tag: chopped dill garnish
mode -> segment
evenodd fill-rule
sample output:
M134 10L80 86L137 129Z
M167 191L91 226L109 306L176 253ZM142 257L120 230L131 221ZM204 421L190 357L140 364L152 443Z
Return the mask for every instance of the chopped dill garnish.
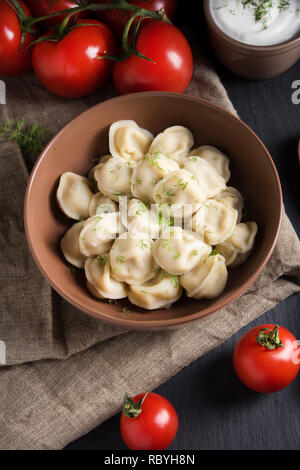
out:
M163 193L167 195L169 197L174 197L175 195L175 193L171 193L173 192L168 188L167 187L164 183L163 185Z
M147 211L147 207L145 203L141 201L138 201L139 209L135 212L137 213L135 214L140 216Z
M96 258L99 264L103 265L104 264L108 261L108 257L103 256L99 255Z
M170 282L171 280L171 283L175 286L173 287L178 287L178 277L174 275L170 275L171 277Z
M163 171L163 170L159 165L158 160L160 157L161 150L157 150L154 154L148 154L147 153L146 158L151 166L156 167L158 170Z
M70 264L69 269L72 275L75 275L76 273L76 269L72 264L71 266Z
M175 250L170 243L169 239L162 239L163 241L163 248L167 248L169 251L174 252L175 252Z
M253 10L254 18L256 22L261 21L265 30L268 26L268 20L270 16L271 9L274 5L274 0L242 0L243 8L252 8ZM284 12L289 8L290 4L290 0L278 0L277 5L279 12Z
M142 238L141 240L139 240L138 245L138 247L139 245L142 250L145 248L148 248L148 246L144 241Z
M187 180L186 182L181 178L177 178L178 182L179 183L174 186L177 187L182 187L180 188L184 191L186 188L188 184Z

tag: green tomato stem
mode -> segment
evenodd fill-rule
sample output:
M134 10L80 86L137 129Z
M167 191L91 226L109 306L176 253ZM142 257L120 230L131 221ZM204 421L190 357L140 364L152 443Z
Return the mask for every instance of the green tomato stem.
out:
M260 329L256 338L256 341L262 346L269 350L274 350L280 347L283 347L279 334L279 327L276 323L272 331L268 328L264 328Z
M56 40L62 39L69 30L68 25L72 16L84 11L96 11L117 10L128 11L132 13L132 15L125 25L122 39L122 43L125 53L120 57L113 58L115 57L106 56L100 58L107 58L119 61L127 58L133 54L141 58L156 63L136 50L135 43L138 29L140 25L140 21L138 21L134 31L132 44L128 39L131 26L136 19L137 18L151 18L158 21L163 21L171 23L167 17L164 10L153 11L142 8L129 3L125 0L115 0L114 2L107 4L84 4L75 8L71 8L56 12L43 16L34 18L26 16L22 8L21 8L16 0L6 0L9 5L14 9L19 18L22 31L22 46L26 33L36 33L33 27L36 24L48 19L62 15L66 15L66 16L56 30Z
M133 418L133 419L138 417L142 411L142 405L144 402L148 394L148 391L141 400L137 403L134 402L132 398L125 394L123 402L123 412L126 417Z

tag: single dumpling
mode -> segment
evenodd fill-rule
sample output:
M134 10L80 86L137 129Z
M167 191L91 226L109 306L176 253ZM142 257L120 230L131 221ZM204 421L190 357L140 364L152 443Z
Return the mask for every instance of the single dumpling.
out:
M134 196L146 202L150 201L153 202L153 190L158 181L168 174L174 171L179 170L179 166L175 160L167 157L159 152L153 154L148 153L144 159L137 163L133 170L131 181L131 191Z
M56 195L59 206L65 215L75 220L85 219L89 217L89 205L93 194L90 188L88 179L84 177L71 172L66 172L61 175Z
M211 247L199 240L194 232L182 229L181 227L173 227L164 231L160 239L155 240L153 247L153 256L158 265L168 272L174 275L180 275L189 271L197 265L201 259L207 256L211 253Z
M230 162L228 157L217 148L209 145L203 145L193 150L188 154L191 156L198 156L204 159L214 167L220 176L224 177L226 184L230 178L230 174L229 165Z
M88 174L88 178L91 180L95 180L95 171L103 166L103 164L111 158L113 157L109 154L108 154L101 157L99 157L99 162L90 170Z
M102 256L92 257L87 259L84 266L86 278L87 278L87 287L93 295L101 299L119 299L127 297L128 293L128 287L125 283L115 280L111 275L109 259L109 253Z
M243 197L239 191L236 188L232 187L227 187L227 188L217 195L214 199L224 202L224 201L230 205L232 207L238 211L238 214L237 223L240 223L242 216L244 204Z
M127 210L121 210L121 219L122 223L127 229L130 233L144 237L154 239L159 236L160 226L157 213L153 210L149 210L145 203L137 199L134 198L129 201L127 206Z
M157 183L154 189L153 196L156 203L162 206L164 205L170 208L170 213L176 213L179 217L180 210L185 212L181 215L188 217L197 210L206 199L206 194L198 183L198 179L188 171L184 169L180 169L167 175Z
M113 157L105 162L101 167L95 170L94 175L99 191L113 200L117 202L119 201L119 197L122 196L132 197L131 190L131 178L133 169L133 165L121 158Z
M91 199L89 206L89 213L90 217L97 214L113 212L117 212L118 210L118 205L113 200L108 197L103 195L101 192L96 192Z
M192 133L185 127L176 125L178 126L173 126L166 129L161 133L156 136L152 143L150 147L149 153L152 154L159 152L179 162L183 158L187 156L194 143L194 139Z
M88 257L102 254L108 252L113 242L113 240L117 238L119 234L124 232L124 228L122 225L119 212L113 212L109 213L103 213L100 215L96 215L91 217L84 222L79 238L79 245L81 253Z
M152 240L148 238L143 238L134 236L127 232L126 232L114 241L113 245L110 252L110 261L112 272L112 276L117 280L125 282L129 284L143 283L151 279L155 276L155 271L158 267L152 255Z
M199 299L203 298L210 299L218 297L224 289L227 281L228 275L224 257L218 254L207 257L201 260L195 268L186 274L180 276L180 282L186 291L188 297Z
M186 169L196 177L197 177L199 184L206 195L206 198L210 198L215 196L219 193L226 188L226 184L225 180L215 169L212 165L202 158L197 156L190 156L183 160L182 164L182 168Z
M78 268L83 268L86 258L86 256L81 253L79 246L79 241L80 233L83 227L84 223L82 220L82 222L74 223L66 232L63 237L61 241L61 249L65 258L69 263Z
M156 276L151 280L141 284L131 284L128 296L129 300L135 305L150 310L161 308L167 308L181 297L182 292L182 288L180 285L178 277L170 274L158 268Z
M231 236L235 228L237 222L238 212L237 210L232 208L229 204L213 199L210 199L206 201L192 218L192 228L204 241L206 243L210 245L216 245L224 241Z
M115 157L119 157L127 160L138 161L142 159L148 150L153 139L153 135L148 131L138 126L137 122L130 120L122 120L115 122L110 126L109 133L109 149L111 154Z
M216 246L217 251L224 256L227 266L234 267L239 265L243 263L248 257L252 251L254 244L255 238L258 228L256 222L246 222L237 224L233 233L226 241Z

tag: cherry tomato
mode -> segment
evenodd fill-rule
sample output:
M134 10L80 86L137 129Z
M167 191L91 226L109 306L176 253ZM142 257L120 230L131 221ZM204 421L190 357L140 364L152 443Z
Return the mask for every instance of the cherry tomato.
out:
M78 4L77 4L71 0L26 0L26 2L29 6L33 14L33 16L38 17L47 15L71 8L78 7ZM44 26L51 26L55 24L59 24L63 20L66 15L64 14L45 20L40 23ZM84 16L84 12L77 14L77 17L81 17Z
M62 39L57 42L46 41L35 44L33 52L33 64L36 74L42 83L50 90L54 93L60 96L72 98L81 97L93 92L104 84L109 77L112 66L112 61L108 59L97 59L105 54L111 55L115 55L116 51L115 42L113 35L107 26L96 20L90 20L86 19L83 23L91 23L91 25L81 26L79 25L68 32ZM45 36L50 35L49 31Z
M0 75L15 75L23 73L29 70L32 66L31 58L32 54L32 48L27 46L36 38L31 34L26 34L25 39L21 49L21 42L22 32L19 19L12 7L4 0L0 0ZM22 0L18 0L18 2L22 8L26 16L31 16L31 12L27 6Z
M293 334L283 327L277 325L263 324L252 329L243 336L236 345L233 356L233 362L235 370L239 378L246 386L255 391L263 393L270 393L278 391L284 388L294 380L299 371L300 355L300 348Z
M117 62L114 66L113 76L115 85L120 94L128 93L143 91L162 91L183 92L187 87L192 77L193 69L193 59L191 49L184 35L175 26L162 22L152 21L143 27L138 35L136 46L138 51L156 63L150 61L136 56L132 56L122 62Z
M99 18L106 24L107 24L119 39L122 36L124 25L128 20L131 16L131 13L127 11L117 10L109 10L105 11L100 11L97 13ZM152 0L148 1L138 0L132 0L128 2L142 8L153 11L157 11L164 8L166 14L171 21L173 21L175 17L176 9L176 0ZM114 0L104 0L99 3L110 3Z
M125 396L120 424L121 435L126 445L133 450L162 450L167 448L174 439L178 428L178 417L174 408L167 399L155 393L149 393L136 395L133 399Z

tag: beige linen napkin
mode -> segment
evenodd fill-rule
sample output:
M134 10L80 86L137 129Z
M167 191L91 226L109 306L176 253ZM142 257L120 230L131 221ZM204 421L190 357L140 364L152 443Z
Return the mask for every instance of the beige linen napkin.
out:
M7 365L0 368L0 449L58 449L92 429L118 411L125 391L130 394L153 389L187 365L225 340L243 326L290 295L300 290L300 243L285 213L279 238L274 254L262 274L243 296L229 306L191 325L172 331L150 332L131 332L106 325L86 316L67 303L54 292L40 274L31 257L25 239L22 210L26 183L33 161L25 160L14 144L3 142L0 146L1 163L0 232L1 267L0 272L1 306L0 319L0 339L6 343ZM37 121L53 135L69 120L96 103L114 95L111 85L88 98L76 100L63 100L46 91L31 72L22 77L7 79L7 105L0 105L0 120L24 118L27 123ZM198 63L188 93L208 99L230 111L235 112L216 74L206 65Z

